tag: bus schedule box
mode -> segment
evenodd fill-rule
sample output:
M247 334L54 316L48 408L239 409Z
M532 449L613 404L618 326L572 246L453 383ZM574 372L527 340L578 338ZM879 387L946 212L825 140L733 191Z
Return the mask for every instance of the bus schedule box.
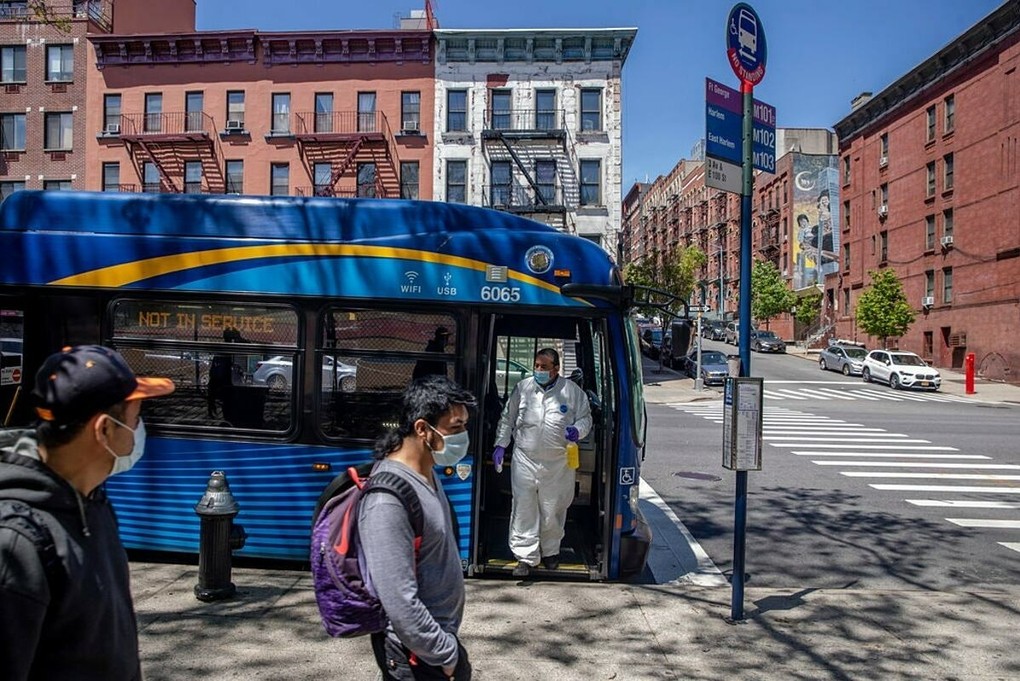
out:
M759 377L729 377L726 381L724 394L723 451L723 468L736 471L762 470L763 379Z

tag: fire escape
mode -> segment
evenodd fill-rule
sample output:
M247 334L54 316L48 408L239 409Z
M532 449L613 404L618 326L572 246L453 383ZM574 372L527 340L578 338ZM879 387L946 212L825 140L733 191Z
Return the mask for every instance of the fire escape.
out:
M481 136L484 149L489 162L490 184L485 187L483 204L499 210L531 217L564 231L571 231L572 227L568 222L567 200L565 196L569 187L573 187L573 198L579 199L579 183L569 160L563 110L553 108L513 109L497 107L485 111L485 123Z
M758 215L759 234L758 243L758 250L763 258L771 262L781 271L785 269L780 261L781 244L780 225L780 210L774 207L760 211Z
M297 141L301 158L312 181L312 187L301 187L296 190L300 195L315 196L350 197L356 196L385 198L398 196L399 177L392 149L395 143L385 115L379 111L368 112L345 111L341 112L309 112L296 114L294 136ZM328 176L319 170L328 166ZM354 181L341 184L345 177Z
M145 191L178 193L182 192L225 193L226 187L223 171L220 165L219 138L212 117L202 111L192 112L126 114L120 116L119 138L127 150ZM202 176L197 183L185 177L185 167L188 162L200 162ZM153 163L159 178L158 184L145 177L145 162Z

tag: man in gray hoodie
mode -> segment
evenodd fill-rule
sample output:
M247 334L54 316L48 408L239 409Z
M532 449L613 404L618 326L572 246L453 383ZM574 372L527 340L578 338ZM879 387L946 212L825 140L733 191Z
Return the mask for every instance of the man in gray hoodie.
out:
M444 376L430 375L414 381L404 393L400 425L376 443L376 457L381 459L375 470L393 472L409 482L419 498L424 523L420 542L417 546L408 514L400 500L389 494L367 494L359 504L358 525L366 567L390 622L386 631L371 635L373 650L384 680L408 681L430 679L469 681L472 673L467 653L457 638L465 601L464 578L450 506L433 467L453 466L468 452L468 408L475 405L475 397Z
M0 430L0 680L13 681L74 678L84 681L133 681L141 679L136 622L130 590L127 557L119 539L115 516L101 486L108 476L128 470L143 454L145 434L140 400L173 392L174 385L169 379L137 378L116 351L100 346L77 346L49 356L38 372L32 394L40 421L34 430Z

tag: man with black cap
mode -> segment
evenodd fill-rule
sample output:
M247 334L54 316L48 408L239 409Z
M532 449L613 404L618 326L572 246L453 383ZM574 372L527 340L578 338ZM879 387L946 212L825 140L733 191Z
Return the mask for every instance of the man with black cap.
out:
M418 360L415 365L412 375L412 381L425 376L432 375L438 375L447 376L447 365L445 361L441 360L430 359L428 360ZM428 341L425 348L425 352L444 353L452 333L444 326L439 326L434 333L433 338Z
M175 385L167 378L137 378L119 353L103 346L77 346L49 356L37 373L32 394L40 420L35 429L0 431L0 678L9 681L70 678L85 680L122 681L141 679L136 622L130 590L127 556L119 538L113 510L100 486L111 475L129 470L144 452L145 430L140 416L141 400L171 393Z

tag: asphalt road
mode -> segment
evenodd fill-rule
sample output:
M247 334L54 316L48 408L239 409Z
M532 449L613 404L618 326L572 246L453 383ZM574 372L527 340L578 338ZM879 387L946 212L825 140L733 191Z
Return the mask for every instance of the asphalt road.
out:
M945 394L904 393L825 371L800 357L752 354L752 374L766 378L764 470L750 472L745 563L750 585L787 588L924 588L949 589L1020 582L1020 406L967 402ZM721 468L721 403L720 399L672 406L649 405L649 442L642 476L667 503L722 571L728 574L732 564L735 473ZM734 347L708 342L706 346L734 353Z

